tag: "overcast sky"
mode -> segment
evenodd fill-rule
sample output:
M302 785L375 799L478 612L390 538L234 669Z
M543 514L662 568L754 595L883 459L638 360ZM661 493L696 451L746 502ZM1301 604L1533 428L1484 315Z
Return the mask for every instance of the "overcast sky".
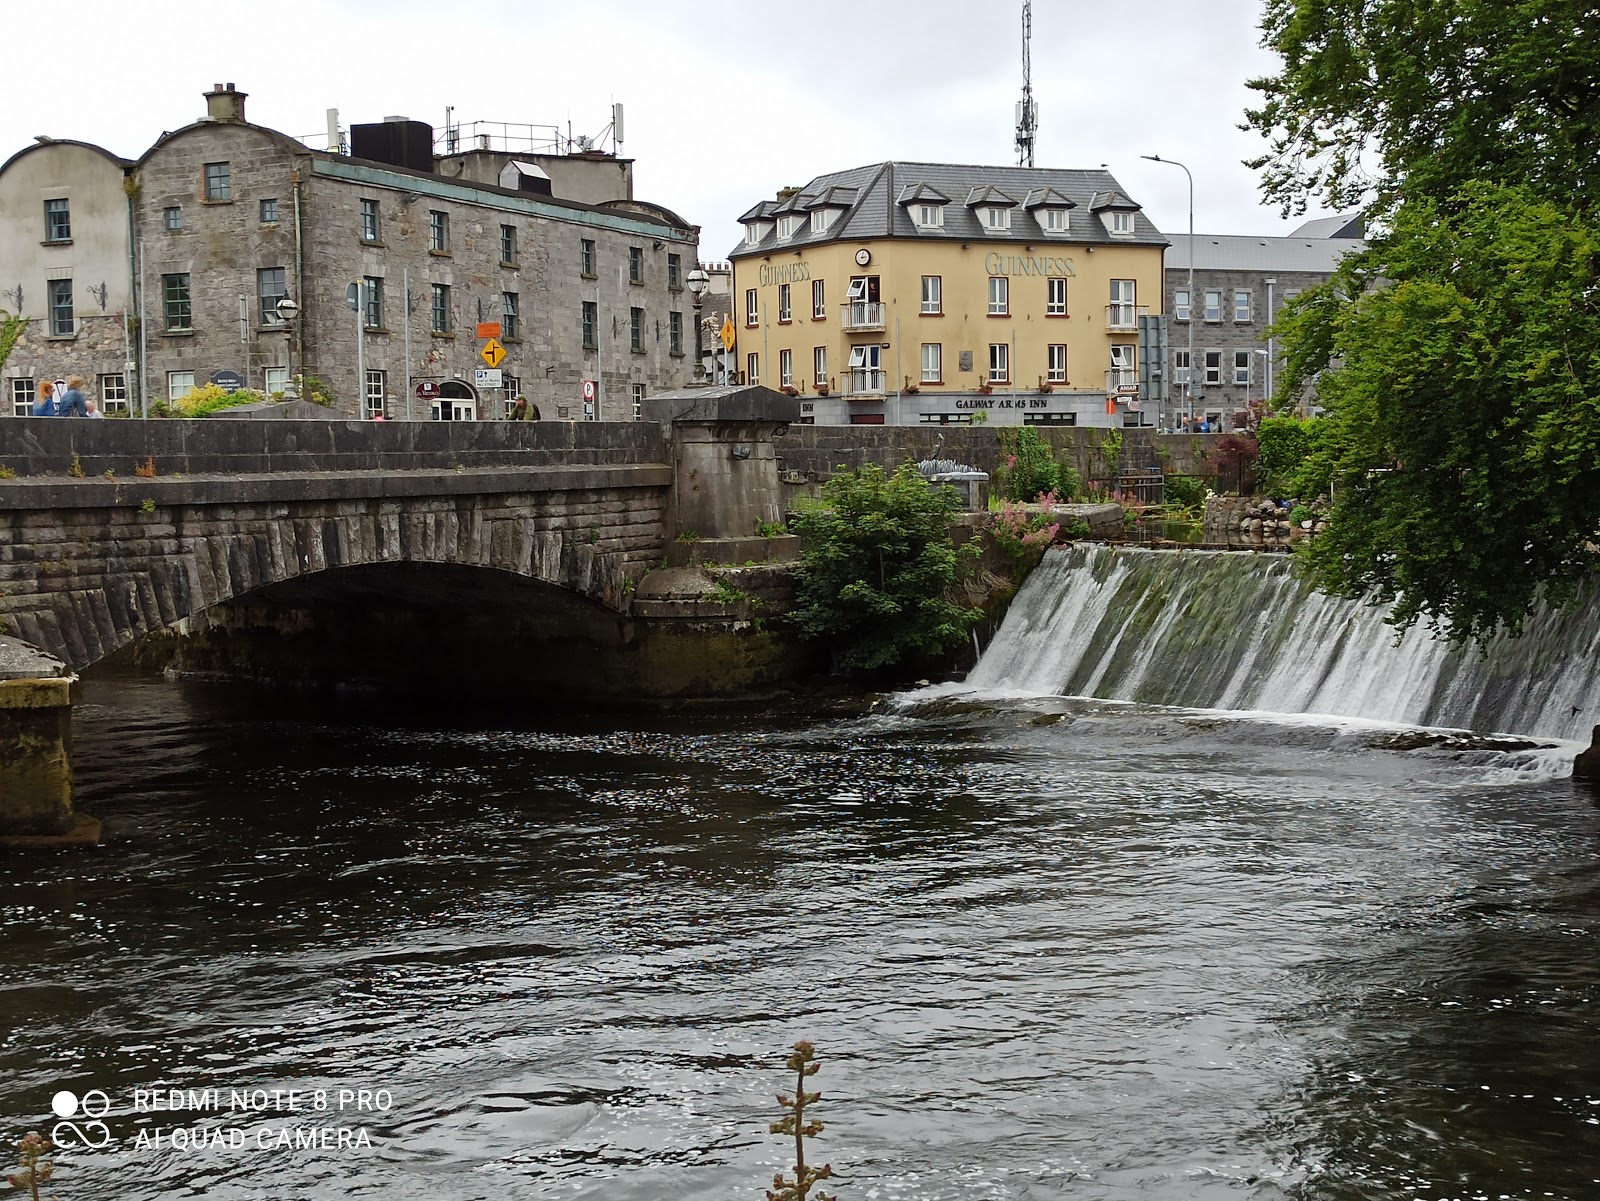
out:
M636 192L703 226L701 256L721 260L741 237L736 217L753 203L823 173L887 159L1014 165L1015 104L1021 89L1021 0L808 0L800 4L692 4L671 0L481 0L447 9L435 0L307 0L240 7L211 0L77 0L67 8L15 0L7 4L7 42L40 50L38 72L16 64L0 84L0 162L41 134L91 141L127 157L139 156L161 134L204 116L203 91L229 80L248 93L247 118L296 136L319 133L332 106L346 126L400 114L442 127L447 105L459 120L548 125L596 136L609 124L612 101L625 104L624 155L636 159ZM1261 205L1254 173L1240 164L1262 141L1238 129L1251 96L1244 81L1273 69L1274 59L1259 47L1260 0L1144 0L1136 4L1036 0L1033 7L1032 82L1040 113L1037 166L1110 169L1163 232L1186 234L1188 189L1182 170L1141 160L1146 152L1184 161L1194 173L1195 228L1204 233L1285 233L1298 222Z

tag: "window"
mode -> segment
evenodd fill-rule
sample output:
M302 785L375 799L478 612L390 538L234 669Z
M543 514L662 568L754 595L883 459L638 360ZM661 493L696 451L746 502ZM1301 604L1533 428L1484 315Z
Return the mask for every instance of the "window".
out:
M1283 303L1287 304L1302 294L1300 289L1287 289L1283 294Z
M1067 279L1063 277L1047 278L1046 316L1067 316Z
M1110 346L1110 363L1111 371L1107 384L1118 388L1136 384L1135 367L1136 348L1134 344L1125 344L1115 343Z
M1247 290L1235 290L1234 295L1234 322L1249 322L1251 318L1251 293Z
M1248 387L1251 382L1251 367L1252 351L1248 349L1234 350L1234 378L1233 382L1237 385Z
M581 325L582 347L586 350L592 350L597 349L598 318L596 302L586 301L581 304Z
M819 388L827 385L828 378L827 371L827 350L825 346L816 346L813 351L813 384Z
M1116 234L1131 234L1134 228L1133 221L1133 213L1125 211L1114 211L1111 215L1111 233Z
M760 242L764 235L764 222L750 222L745 225L745 240L748 245L754 245Z
M1188 289L1177 289L1174 294L1174 315L1177 321L1190 321L1191 295Z
M997 207L986 207L981 209L983 224L988 231L1008 231L1011 226L1011 214L1009 208Z
M384 282L382 277L369 277L363 277L365 303L363 320L365 328L375 330L383 328Z
M629 267L629 283L641 284L644 282L644 253L642 247L629 247L628 257Z
M268 396L284 395L288 390L289 382L289 368L284 365L279 367L268 367L264 369L264 385L265 391Z
M1047 349L1047 364L1046 383L1067 383L1067 344L1048 344Z
M812 283L813 320L823 320L826 316L825 287L823 279L814 279Z
M12 416L30 416L35 400L35 385L32 377L19 376L11 379Z
M385 412L386 384L386 372L382 370L366 370L365 378L363 415L368 419Z
M500 224L500 262L504 265L514 265L517 261L517 230L515 225L507 224Z
M642 403L646 395L646 384L636 382L631 385L631 389L633 405L633 419L637 421L642 419Z
M791 285L785 283L778 286L778 320L780 324L788 324L791 320Z
M669 311L669 354L680 356L684 353L683 344L683 314L679 311Z
M944 209L942 205L934 204L918 204L914 210L914 222L920 229L935 229L944 227Z
M1109 328L1130 329L1136 325L1135 281L1114 279L1110 281L1110 303L1108 307L1107 321Z
M1221 372L1221 351L1205 351L1204 356L1204 383L1212 385L1220 384Z
M279 221L278 202L277 198L262 198L259 203L259 221L264 224L276 223Z
M1047 232L1064 232L1067 228L1067 210L1060 208L1048 208L1040 210L1040 227Z
M921 383L942 383L942 343L923 343L921 347Z
M186 273L162 275L162 287L165 327L169 331L188 331L192 329L191 314L190 275Z
M57 337L70 336L75 332L73 297L73 285L71 279L53 279L47 281L50 334Z
M501 314L502 336L509 340L521 339L520 323L520 294L516 292L503 292L501 300Z
M793 387L792 351L788 349L782 349L779 353L779 386Z
M925 315L942 315L942 276L926 275L921 277L921 297L920 314Z
M262 326L282 324L276 308L279 301L288 295L286 283L286 269L281 267L257 269L257 283L259 314L259 321Z
M792 236L796 231L800 218L794 214L786 214L778 218L777 225L777 234L780 239L786 239Z
M1009 281L1007 277L1001 276L990 276L988 282L988 316L1009 316Z
M750 289L745 292L745 326L752 328L758 326L758 295L756 289Z
M360 235L361 240L367 242L377 242L380 236L379 213L378 200L364 198L359 201Z
M61 242L70 241L72 236L71 231L69 202L66 198L45 200L44 204L46 235L45 240L49 242Z
M645 316L644 309L633 306L630 310L630 351L641 352L645 351L644 338Z
M596 277L596 243L590 239L582 239L580 243L580 274L585 277Z
M1173 382L1174 386L1186 386L1192 383L1192 370L1190 352L1186 349L1174 351L1174 363Z
M988 382L993 383L1004 383L1010 380L1009 364L1009 354L1010 348L1008 343L992 343L989 347L989 363Z
M429 246L430 252L439 254L448 253L449 247L449 222L448 213L441 211L429 211Z
M1077 414L1073 412L1038 411L1036 410L1023 413L1023 425L1054 425L1075 426L1077 422Z
M435 283L431 289L431 331L439 334L449 334L452 328L450 293L450 285Z
M681 255L670 252L667 256L667 285L670 290L681 290L683 284L681 266Z
M1204 320L1208 322L1216 322L1221 320L1221 292L1217 290L1205 290L1204 295Z
M204 196L207 201L231 201L231 168L228 162L205 163L204 170Z
M756 385L760 384L759 363L759 354L752 353L747 356L746 385Z
M195 379L193 371L170 371L166 373L168 399L175 401L187 396L195 388Z
M126 377L123 373L110 373L97 376L97 385L100 412L108 414L115 412L127 413L129 409L128 393Z
M813 210L810 216L812 233L819 234L827 232L838 216L838 210L829 208Z
M183 228L182 210L180 206L169 206L164 209L163 218L164 228L168 231L177 231Z

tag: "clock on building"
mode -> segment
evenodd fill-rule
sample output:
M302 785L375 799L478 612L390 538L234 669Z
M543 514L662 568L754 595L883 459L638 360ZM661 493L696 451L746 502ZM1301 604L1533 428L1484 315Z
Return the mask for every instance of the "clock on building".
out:
M855 260L858 265L864 267L868 265L871 261L871 251L864 247L856 251Z

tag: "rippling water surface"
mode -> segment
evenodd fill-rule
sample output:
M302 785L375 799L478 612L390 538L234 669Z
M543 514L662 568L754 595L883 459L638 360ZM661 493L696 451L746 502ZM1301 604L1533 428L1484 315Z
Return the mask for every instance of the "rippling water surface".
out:
M1594 1198L1600 1195L1600 809L1572 786L1496 749L1378 750L1363 732L1077 702L929 703L862 719L468 714L429 719L355 700L335 709L157 683L96 681L78 712L80 805L106 819L110 842L96 851L0 858L0 1130L48 1129L56 1090L106 1090L111 1148L60 1154L59 1200L171 1198L759 1198L786 1146L766 1132L789 1043L810 1037L823 1058L820 1157L834 1162L841 1199ZM340 1125L365 1131L372 1148L261 1149L259 1132ZM134 1112L134 1089L222 1089L223 1112ZM301 1111L227 1112L227 1089L300 1089ZM309 1098L343 1088L389 1089L387 1110L314 1113ZM245 1132L245 1148L171 1147L171 1128Z

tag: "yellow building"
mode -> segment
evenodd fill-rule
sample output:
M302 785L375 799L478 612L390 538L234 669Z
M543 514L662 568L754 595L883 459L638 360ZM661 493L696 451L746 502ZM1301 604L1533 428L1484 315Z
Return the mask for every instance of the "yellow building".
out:
M1138 317L1161 312L1164 238L1106 171L887 162L826 175L757 204L741 217L746 237L731 254L738 363L748 380L799 393L805 420L821 424L944 423L1154 425L1157 415L1138 395Z

